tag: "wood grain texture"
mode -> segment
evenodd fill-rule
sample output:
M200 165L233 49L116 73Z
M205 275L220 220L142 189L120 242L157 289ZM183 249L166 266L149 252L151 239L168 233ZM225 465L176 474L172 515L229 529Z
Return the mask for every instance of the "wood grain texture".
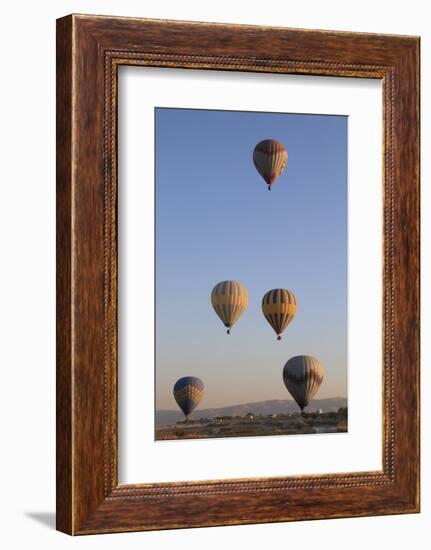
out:
M71 27L66 20L59 20L57 30L57 86L56 90L57 112L56 146L57 150L56 175L56 209L57 213L56 226L56 259L57 263L56 308L57 375L56 380L56 435L58 443L56 449L57 474L56 479L56 517L57 529L70 533L72 529L73 502L72 487L72 472L73 468L72 457L72 362L71 343L72 336L71 313L72 303L71 270L72 253L71 248L72 220L71 185L72 151L71 113L72 97L72 50Z
M277 28L73 15L58 20L57 217L58 290L57 341L57 529L72 534L171 528L415 512L419 511L419 67L419 38ZM383 337L383 471L289 477L118 486L117 469L117 129L117 67L123 64L258 72L379 78L383 81L384 125L383 192L384 196Z

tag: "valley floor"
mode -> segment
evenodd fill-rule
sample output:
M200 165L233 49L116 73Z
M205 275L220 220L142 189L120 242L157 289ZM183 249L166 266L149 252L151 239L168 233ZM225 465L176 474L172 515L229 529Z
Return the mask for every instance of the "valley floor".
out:
M156 440L192 439L226 437L243 437L273 435L282 435L328 433L347 432L347 409L341 409L337 412L285 415L281 415L256 416L252 415L239 417L225 417L205 418L180 422L172 425L158 426L156 430Z

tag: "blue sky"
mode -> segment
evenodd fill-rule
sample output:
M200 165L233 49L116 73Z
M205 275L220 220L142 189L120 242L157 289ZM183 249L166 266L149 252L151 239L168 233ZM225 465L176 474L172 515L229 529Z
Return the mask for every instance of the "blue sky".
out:
M290 398L282 380L282 368L292 355L307 354L318 357L325 371L325 378L317 397L345 397L347 389L347 117L341 116L238 112L158 108L156 115L156 408L176 409L171 390L177 378L187 375L199 376L205 384L205 397L200 407L215 407L262 400ZM211 290L216 283L227 278L237 280L248 286L249 307L233 328L230 337L210 305ZM276 287L288 288L296 294L298 305L297 315L279 341L261 313L261 298L266 291ZM268 138L280 140L288 150L288 165L269 191L252 163L253 149L258 142Z

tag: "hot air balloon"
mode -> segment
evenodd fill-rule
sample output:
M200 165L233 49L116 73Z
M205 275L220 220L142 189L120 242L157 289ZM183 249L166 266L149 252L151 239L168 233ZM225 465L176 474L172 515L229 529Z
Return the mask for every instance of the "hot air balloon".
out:
M265 317L277 335L277 340L281 340L281 334L293 319L296 313L297 307L296 297L292 292L286 289L272 289L265 294L262 300L262 310Z
M324 372L318 360L313 357L304 355L295 356L288 360L283 369L283 378L286 388L295 400L302 411L306 407L316 394L323 380Z
M258 143L255 147L253 154L253 161L256 168L259 173L268 185L268 190L271 190L272 185L276 179L282 172L287 164L288 158L288 154L283 144L273 139L267 139Z
M248 292L246 287L242 284L236 281L226 280L216 284L211 293L211 303L216 313L224 324L227 329L227 334L230 334L230 329L239 318L248 306Z
M187 376L179 379L174 385L173 392L174 397L178 405L183 412L187 420L192 411L198 406L204 394L204 384L199 378L192 376Z

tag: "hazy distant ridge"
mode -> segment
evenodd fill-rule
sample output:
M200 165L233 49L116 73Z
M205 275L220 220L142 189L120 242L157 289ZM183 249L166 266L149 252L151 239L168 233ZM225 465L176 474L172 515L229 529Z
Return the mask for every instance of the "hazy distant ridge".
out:
M293 400L269 400L265 401L229 406L217 408L201 409L196 410L191 416L192 419L207 418L212 418L216 416L243 416L249 413L266 415L269 414L292 413L299 412L299 408ZM347 398L328 398L326 399L315 399L304 411L311 412L321 408L325 412L337 411L341 407L347 407ZM162 410L156 411L156 425L172 424L179 420L183 420L184 416L180 411Z

